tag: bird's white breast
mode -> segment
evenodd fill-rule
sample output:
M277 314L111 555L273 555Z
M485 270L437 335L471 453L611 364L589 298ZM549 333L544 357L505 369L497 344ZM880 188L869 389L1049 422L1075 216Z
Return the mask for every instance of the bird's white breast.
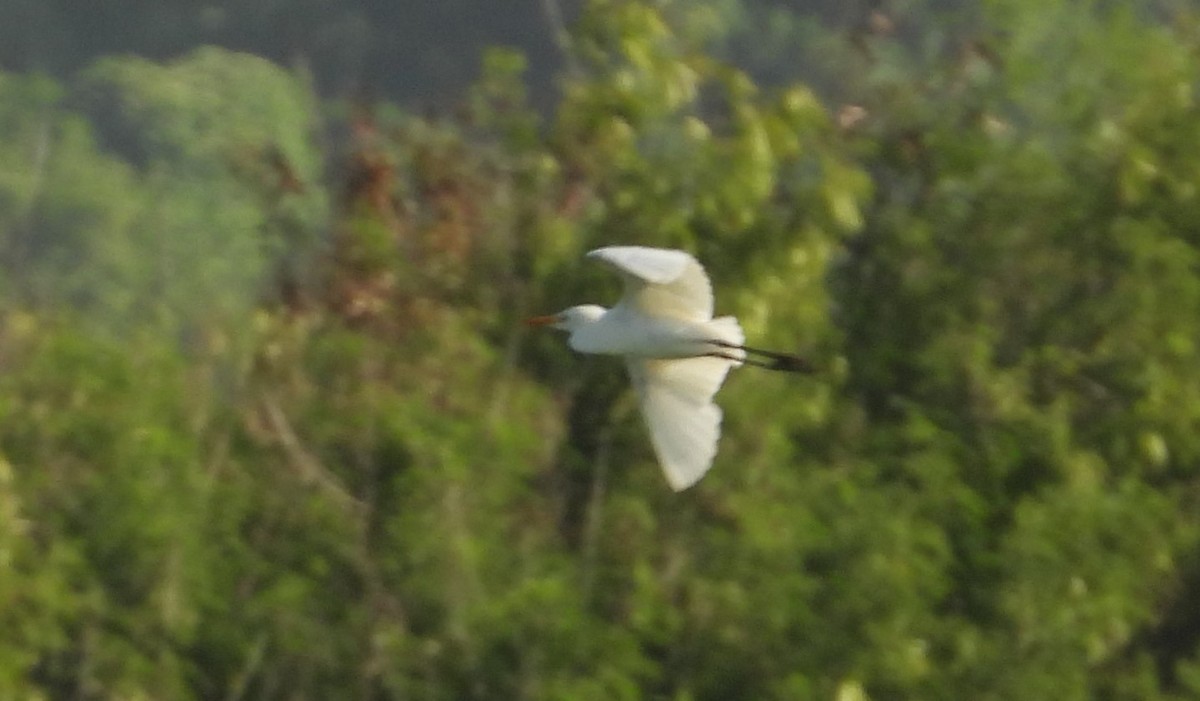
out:
M586 353L619 355L644 358L681 358L702 355L713 350L707 342L713 338L706 324L687 320L661 317L650 317L630 308L618 306L610 310L594 323L576 330L569 339L570 346L577 351Z

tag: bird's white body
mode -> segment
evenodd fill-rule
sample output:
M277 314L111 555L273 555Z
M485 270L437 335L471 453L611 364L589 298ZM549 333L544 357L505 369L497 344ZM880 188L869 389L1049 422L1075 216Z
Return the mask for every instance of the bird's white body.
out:
M719 437L722 412L712 401L730 368L739 365L746 355L741 349L743 333L735 318L727 316L714 319L711 285L703 268L691 255L682 251L631 246L600 248L587 254L616 268L625 278L625 294L611 310L591 304L574 307L552 317L541 317L536 323L547 323L570 333L568 344L578 352L624 356L656 454L671 487L679 491L696 483L711 467Z
M653 316L633 307L619 304L610 309L594 307L601 312L592 323L577 328L568 338L568 343L574 350L584 353L621 355L637 358L675 359L692 358L714 352L713 339L739 346L742 341L740 328L731 316L703 321L681 318Z

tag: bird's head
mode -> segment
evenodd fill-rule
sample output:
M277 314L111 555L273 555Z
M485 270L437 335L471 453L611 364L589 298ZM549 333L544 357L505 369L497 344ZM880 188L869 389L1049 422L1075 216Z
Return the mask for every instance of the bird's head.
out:
M572 333L581 328L595 322L604 315L607 310L599 305L580 305L568 308L556 314L534 317L526 320L526 324L530 326L547 326Z

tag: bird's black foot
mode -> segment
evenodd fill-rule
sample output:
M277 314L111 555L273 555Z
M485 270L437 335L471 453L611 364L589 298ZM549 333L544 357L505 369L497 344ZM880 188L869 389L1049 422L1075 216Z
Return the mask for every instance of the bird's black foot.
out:
M747 354L746 358L739 361L753 366L776 371L798 373L812 373L816 370L808 360L796 355L750 347L712 339L712 344L722 348L740 350ZM740 360L726 354L716 353L710 355L736 361ZM756 355L766 359L765 361L750 357Z

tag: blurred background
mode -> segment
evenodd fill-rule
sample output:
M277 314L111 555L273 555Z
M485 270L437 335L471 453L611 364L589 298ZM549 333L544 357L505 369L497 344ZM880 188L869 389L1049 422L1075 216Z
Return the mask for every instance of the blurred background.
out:
M1200 699L1200 6L1191 0L820 0L230 1L8 0L0 6L0 699L490 699L1167 700ZM726 418L716 465L693 490L671 493L657 466L619 360L574 355L557 334L528 334L519 319L620 294L614 274L581 258L592 247L620 243L687 248L709 267L720 313L739 315L751 344L805 353L820 371L802 378L741 369L717 396Z

